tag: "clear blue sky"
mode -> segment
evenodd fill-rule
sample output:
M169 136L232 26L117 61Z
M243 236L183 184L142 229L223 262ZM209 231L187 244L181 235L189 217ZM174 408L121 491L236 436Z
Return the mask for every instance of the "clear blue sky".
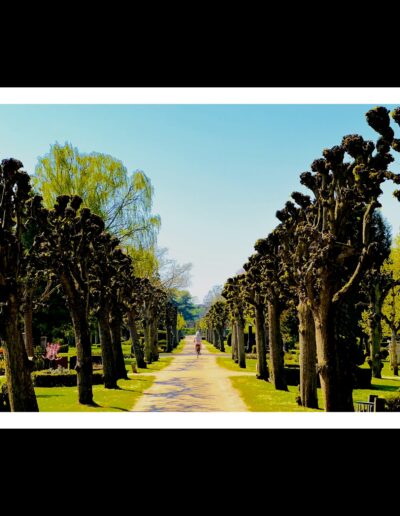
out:
M252 252L255 240L266 235L276 225L275 212L283 206L292 191L300 189L298 175L308 169L313 159L320 157L322 149L339 143L344 134L359 133L368 139L376 136L366 123L364 115L371 105L137 105L0 105L0 156L20 158L28 172L33 173L38 156L48 152L51 143L68 141L84 152L98 151L110 154L122 160L129 170L142 169L151 179L155 188L154 211L162 216L162 227L159 237L159 246L169 248L171 257L181 262L193 262L191 293L201 301L209 289L237 271ZM392 185L382 197L384 214L392 225L394 234L399 231L400 205L391 195ZM399 171L398 165L392 170Z

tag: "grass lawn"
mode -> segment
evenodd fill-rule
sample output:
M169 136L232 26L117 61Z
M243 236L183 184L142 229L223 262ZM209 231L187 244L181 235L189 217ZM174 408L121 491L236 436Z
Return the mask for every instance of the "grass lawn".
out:
M293 411L303 412L316 410L303 408L297 405L295 399L299 392L297 386L288 386L289 391L278 391L269 383L247 375L245 376L236 376L230 378L232 385L236 388L248 407L250 411L280 412ZM384 362L384 366L382 370L383 379L378 379L372 378L372 389L357 389L353 391L353 401L368 401L369 395L372 394L386 398L396 395L400 395L400 377L393 377L388 360ZM210 351L215 350L220 356L217 357L217 362L220 366L233 371L240 372L256 372L256 359L246 359L246 369L242 369L235 363L231 359L227 354L222 353L214 348L211 344L207 343L206 346ZM319 408L324 409L324 401L322 397L322 390L318 389Z
M202 339L202 343L210 353L217 354L225 356L231 356L232 350L231 346L228 346L225 341L224 348L225 346L225 351L224 353L214 347L215 346L207 341L203 340Z
M254 376L236 376L230 378L233 386L238 390L240 395L248 407L249 411L262 412L300 412L311 411L316 412L316 410L300 407L295 400L298 392L298 388L294 386L289 386L289 391L278 391L274 389L273 385L265 381L259 380Z
M92 412L111 411L115 412L124 411L130 411L145 390L149 388L155 380L155 376L151 374L162 369L170 364L173 359L173 355L182 351L183 342L174 350L173 354L161 355L159 361L149 364L146 369L139 368L139 374L133 374L130 366L132 359L124 359L128 370L129 380L118 380L119 390L109 390L100 385L93 386L94 400L100 407L88 407L79 404L77 387L68 387L36 388L35 389L40 411L47 412L53 412L88 411Z
M130 411L144 391L149 388L154 381L155 377L151 375L136 375L127 380L118 380L119 390L109 390L100 385L93 386L93 393L95 402L100 406L96 407L90 407L79 404L77 387L63 387L41 388L35 388L35 390L40 412L97 412L110 411L115 412L126 411Z

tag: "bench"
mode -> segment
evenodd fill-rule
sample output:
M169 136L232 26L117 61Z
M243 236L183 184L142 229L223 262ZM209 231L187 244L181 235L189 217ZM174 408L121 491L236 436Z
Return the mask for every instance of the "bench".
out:
M356 401L356 406L355 411L360 412L381 412L384 410L384 406L385 400L382 398L380 398L376 395L369 395L369 401Z

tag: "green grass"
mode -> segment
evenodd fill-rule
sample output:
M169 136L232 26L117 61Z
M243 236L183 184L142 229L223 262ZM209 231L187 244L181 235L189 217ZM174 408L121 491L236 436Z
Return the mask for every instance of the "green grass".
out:
M223 367L227 369L239 372L252 372L256 373L256 369L257 359L246 359L246 369L241 368L232 360L230 356L218 356L217 361L218 365Z
M236 388L248 407L250 411L281 412L293 412L315 411L312 409L306 409L297 405L295 399L299 392L297 386L288 386L289 391L278 391L274 389L273 385L267 382L263 381L251 376L236 376L230 378L233 387ZM379 397L388 398L396 395L400 395L400 377L394 377L388 361L384 361L384 366L382 372L383 379L372 378L372 384L371 389L357 389L353 391L353 401L368 401L369 395L378 395ZM256 360L252 359L246 359L246 369L242 369L227 356L217 350L214 350L221 355L217 357L217 362L220 366L233 371L240 372L256 372ZM322 395L322 390L318 388L318 397L320 410L324 410L324 401ZM207 347L215 349L210 343ZM365 367L369 367L367 363Z
M151 375L136 375L128 380L118 380L119 390L110 390L106 389L101 385L93 386L93 391L94 401L100 406L96 407L90 407L79 404L77 387L71 387L35 388L35 391L40 411L45 412L97 412L110 411L115 412L126 411L130 411L144 391L150 387L154 381L155 377Z
M214 347L214 345L207 341L203 340L202 343L210 353L222 355L227 355L231 356L232 350L231 346L228 346L225 341L224 348L225 346L225 351L224 353L222 352L218 349Z
M139 368L138 374L132 373L131 364L132 359L124 359L126 364L129 376L129 380L118 380L119 390L112 390L104 389L103 385L93 386L94 400L100 407L89 407L78 404L78 392L76 387L44 388L35 388L40 411L48 412L91 411L89 412L110 411L130 411L144 391L150 387L155 380L155 376L151 374L168 366L173 361L173 355L170 356L160 356L159 360L148 365L146 369ZM174 352L178 350L179 345Z
M265 381L259 380L255 377L247 376L237 376L230 379L234 388L236 388L250 411L259 412L316 412L316 410L300 407L295 400L298 392L298 388L294 386L289 386L289 391L278 391L274 389L273 385Z

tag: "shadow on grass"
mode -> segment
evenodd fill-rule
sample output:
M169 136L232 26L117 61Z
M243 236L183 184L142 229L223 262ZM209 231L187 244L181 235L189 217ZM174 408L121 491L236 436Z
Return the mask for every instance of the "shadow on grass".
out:
M37 393L36 398L46 398L59 397L63 397L63 395L59 394L38 394Z
M372 385L372 389L375 390L387 391L394 392L399 391L399 386L389 385Z
M106 408L113 409L120 411L130 412L130 410L124 408L118 407L110 406Z

